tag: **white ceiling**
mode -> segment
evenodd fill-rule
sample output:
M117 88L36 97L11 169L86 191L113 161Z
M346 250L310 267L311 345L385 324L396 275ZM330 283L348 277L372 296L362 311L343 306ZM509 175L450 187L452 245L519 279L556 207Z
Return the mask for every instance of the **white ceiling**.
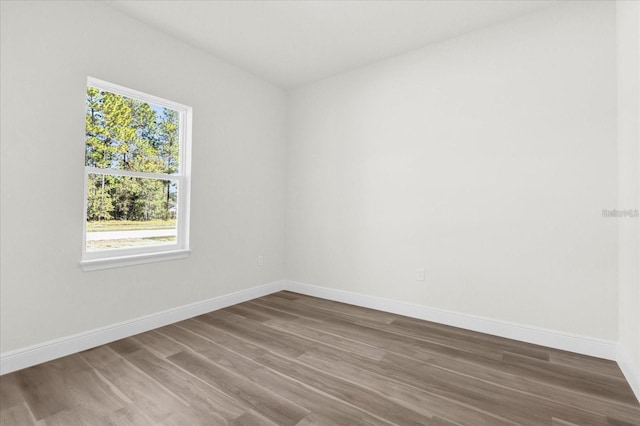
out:
M291 88L405 52L476 29L519 16L555 4L559 0L447 0L407 1L403 0L369 1L250 1L162 0L132 1L110 0L104 2L128 15L282 87Z

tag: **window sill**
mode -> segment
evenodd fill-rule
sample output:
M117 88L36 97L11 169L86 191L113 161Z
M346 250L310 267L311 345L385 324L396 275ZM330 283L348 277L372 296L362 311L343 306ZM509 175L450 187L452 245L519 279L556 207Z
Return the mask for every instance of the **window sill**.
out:
M187 249L179 250L151 253L114 257L86 260L80 262L83 271L91 271L111 268L122 267L155 262L174 260L188 257L191 251Z

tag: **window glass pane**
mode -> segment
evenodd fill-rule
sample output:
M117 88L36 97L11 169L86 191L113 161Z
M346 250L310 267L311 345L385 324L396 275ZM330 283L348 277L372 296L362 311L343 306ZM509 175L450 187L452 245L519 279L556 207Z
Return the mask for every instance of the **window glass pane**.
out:
M87 217L86 248L87 252L122 248L144 247L176 243L177 196L178 184L177 180L165 180L96 174L89 173L88 177L87 198Z
M179 174L180 115L178 111L88 86L86 108L86 138L85 165L93 167L156 173Z

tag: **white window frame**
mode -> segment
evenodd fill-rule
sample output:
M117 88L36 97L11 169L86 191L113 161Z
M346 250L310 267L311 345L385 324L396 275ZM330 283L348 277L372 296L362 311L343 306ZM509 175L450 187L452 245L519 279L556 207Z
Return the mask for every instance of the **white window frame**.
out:
M86 271L133 265L154 262L184 258L189 255L190 182L191 172L191 142L192 108L181 104L108 82L94 78L87 77L87 86L168 108L179 112L179 142L180 146L179 163L179 173L174 175L159 173L152 173L112 169L103 169L84 165L84 171L83 232L81 268ZM178 181L177 206L176 243L151 246L104 250L87 252L86 248L87 224L88 180L90 174L98 174Z

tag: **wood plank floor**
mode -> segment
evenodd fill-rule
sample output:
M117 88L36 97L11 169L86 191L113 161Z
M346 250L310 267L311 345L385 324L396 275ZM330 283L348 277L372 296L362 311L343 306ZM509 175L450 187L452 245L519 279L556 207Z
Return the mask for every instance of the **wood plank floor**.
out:
M615 363L598 359L287 292L274 294L0 377L0 425L303 425L470 425L554 425L640 425L640 406Z

